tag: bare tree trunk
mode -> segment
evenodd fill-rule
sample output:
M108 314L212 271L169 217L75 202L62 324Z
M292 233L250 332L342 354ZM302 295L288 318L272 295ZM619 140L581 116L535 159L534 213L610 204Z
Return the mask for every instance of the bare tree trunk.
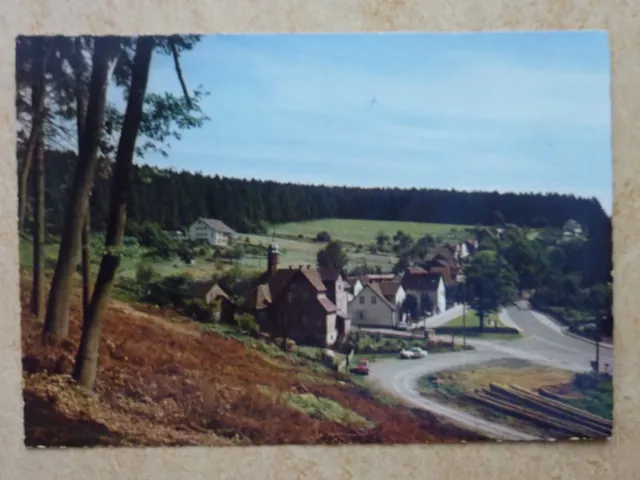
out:
M32 314L39 320L43 320L45 311L44 258L45 220L45 201L44 196L45 192L44 183L44 133L41 132L36 143L34 169L33 173L35 206L35 217L33 237L33 276L31 306Z
M90 232L90 209L88 209L85 220L82 232L82 287L83 309L83 318L85 322L88 315L91 293L91 271Z
M97 373L102 315L107 305L110 292L120 260L118 249L121 245L126 221L127 209L131 186L131 176L136 140L141 122L151 60L155 42L153 37L145 36L138 38L132 72L132 79L118 147L114 172L108 224L106 235L106 251L102 259L88 314L83 325L81 341L76 357L73 376L80 385L88 389L93 389Z
M81 37L77 37L74 42L74 60L73 65L75 81L76 114L78 143L83 136L84 132L84 126L86 119L86 95L84 87L84 74L86 70L86 65L83 56L83 46ZM89 203L83 227L81 240L82 244L81 248L82 252L82 278L83 320L86 320L88 314L91 292L91 261L90 238L90 229L91 207L89 198Z
M90 85L84 133L79 141L79 158L68 204L58 257L49 295L43 335L57 340L66 339L68 335L68 315L72 278L81 243L81 232L85 220L89 202L89 194L95 173L99 143L104 116L107 88L120 48L120 40L114 37L96 37L93 58L93 68Z
M19 212L18 227L19 231L23 231L26 214L28 177L31 170L31 165L39 135L43 128L44 118L44 100L46 85L46 67L53 48L53 44L50 40L48 47L46 44L47 40L43 38L38 38L34 47L33 64L37 78L32 87L32 121L31 130L25 148L25 155L21 164L19 176Z

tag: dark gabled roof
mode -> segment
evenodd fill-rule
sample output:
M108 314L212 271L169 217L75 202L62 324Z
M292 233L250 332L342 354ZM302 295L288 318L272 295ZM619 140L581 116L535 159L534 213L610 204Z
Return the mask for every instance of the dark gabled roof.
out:
M432 267L429 271L436 274L440 274L442 276L444 284L448 286L456 283L454 276L450 268L446 267Z
M398 280L394 280L392 281L385 281L377 283L377 285L381 293L386 297L395 297L398 290L401 286L401 282Z
M322 281L318 272L313 269L295 268L279 269L271 278L268 272L263 273L258 279L250 291L247 300L246 304L248 308L257 309L265 308L269 304L276 302L278 298L294 278L298 275L307 280L318 294L326 292L326 288Z
M196 298L201 298L205 296L210 290L215 289L216 296L224 298L229 299L229 296L222 287L219 286L216 281L212 280L202 280L193 282L187 289L186 296Z
M423 268L418 266L419 267L409 267L405 270L405 274L414 275L420 275L428 273L426 272L428 271Z
M316 296L318 302L323 309L328 313L336 313L338 309L337 310L337 306L323 293L321 293Z
M219 232L231 234L235 233L231 228L221 221L216 219L200 218L203 223L212 229Z
M305 268L299 270L307 279L315 289L319 292L326 292L326 288L323 282L319 272L315 269L303 269Z
M423 274L415 275L405 275L402 282L402 286L407 290L428 291L432 291L437 290L440 280L443 276L438 272L430 271Z

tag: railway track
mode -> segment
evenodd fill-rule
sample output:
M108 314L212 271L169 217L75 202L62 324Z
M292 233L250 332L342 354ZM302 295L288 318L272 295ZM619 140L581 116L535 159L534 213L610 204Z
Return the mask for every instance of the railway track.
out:
M550 430L563 437L598 438L606 438L611 436L613 424L611 420L601 417L532 391L515 385L506 386L494 384L490 384L489 388L477 390L467 395L472 400L484 406L530 422Z

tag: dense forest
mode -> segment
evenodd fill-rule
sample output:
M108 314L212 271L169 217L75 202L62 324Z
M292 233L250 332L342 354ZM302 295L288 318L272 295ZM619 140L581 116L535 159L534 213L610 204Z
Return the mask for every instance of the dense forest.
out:
M317 186L228 178L140 165L133 169L134 187L131 194L128 218L136 222L147 221L159 224L166 229L185 228L200 216L218 218L240 232L262 232L270 224L301 221L322 218L343 218L408 221L473 225L491 225L510 224L536 228L553 227L560 228L571 217L586 227L589 234L609 234L610 220L597 200L557 194L523 194L488 192L467 192L451 190L382 188L369 189L352 187ZM75 166L75 154L53 151L48 153L47 165L48 223L53 227L60 225L67 197L64 189L70 182ZM110 188L108 174L97 177L92 197L92 227L99 231L105 230Z

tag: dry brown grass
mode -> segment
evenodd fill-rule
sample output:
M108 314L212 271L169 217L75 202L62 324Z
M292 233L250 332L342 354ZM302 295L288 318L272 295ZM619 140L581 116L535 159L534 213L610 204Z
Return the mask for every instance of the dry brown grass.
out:
M334 374L324 374L296 365L298 375L292 374L292 366L287 359L274 359L237 341L201 331L198 324L185 320L176 323L175 315L160 315L150 310L144 311L116 301L111 302L104 318L98 377L94 396L83 393L69 377L80 334L80 298L75 294L70 311L70 339L59 346L43 346L40 340L41 325L28 315L29 281L22 279L22 330L26 439L27 445L67 446L82 445L222 445L235 444L404 443L471 440L478 436L444 424L428 413L387 405L373 397L370 392L350 382L338 382ZM285 393L307 392L333 400L375 424L373 428L318 419L292 408L281 396ZM266 395L262 386L267 386L278 395Z
M480 367L445 372L437 376L440 381L450 384L455 384L460 390L469 391L480 388L487 388L490 383L505 384L516 384L524 388L533 389L566 383L571 381L572 375L570 371L530 363L522 360L512 359L508 360L499 360L486 363Z

